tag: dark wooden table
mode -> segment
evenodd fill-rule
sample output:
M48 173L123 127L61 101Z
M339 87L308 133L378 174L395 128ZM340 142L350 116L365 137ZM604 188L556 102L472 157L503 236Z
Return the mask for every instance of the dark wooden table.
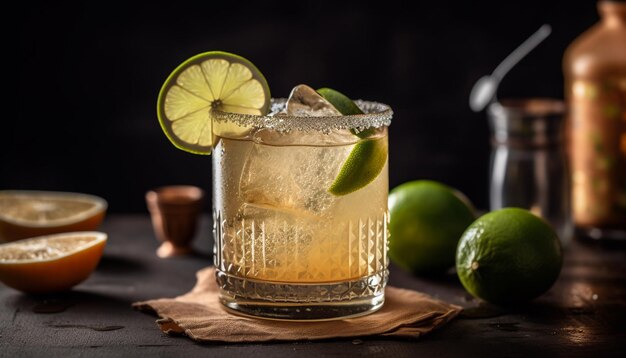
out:
M311 357L316 356L414 356L434 357L485 356L507 357L566 356L626 356L626 250L620 248L574 243L567 252L564 269L556 285L546 294L528 306L507 311L481 304L467 295L454 275L428 279L417 278L391 266L391 284L422 291L449 302L467 307L462 315L440 330L414 341L371 338L311 342L247 344L197 344L185 337L171 337L162 333L155 324L155 317L131 310L131 302L153 298L174 296L187 292L194 284L194 273L199 269L211 264L209 220L205 219L195 244L200 253L193 256L163 260L154 256L157 247L147 215L110 215L102 228L110 237L104 256L96 272L85 282L66 294L49 297L31 297L0 285L0 357L37 356L87 357L114 356L212 356L264 357L285 356Z

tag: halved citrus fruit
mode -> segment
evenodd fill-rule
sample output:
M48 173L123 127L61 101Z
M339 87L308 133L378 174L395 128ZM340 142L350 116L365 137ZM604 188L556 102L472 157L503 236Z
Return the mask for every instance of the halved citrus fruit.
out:
M267 114L270 104L270 92L267 82L262 74L251 62L240 56L220 51L210 51L191 57L176 68L169 76L160 90L157 106L157 113L160 124L167 137L177 148L197 154L210 154L214 143L213 122L211 116L211 109L217 109L226 112L260 115Z
M85 280L96 267L102 255L108 235L100 232L73 232L33 238L0 245L0 281L13 288L28 293L48 293L66 290Z
M12 241L31 237L71 231L88 231L97 229L104 217L108 202L99 197L85 194L60 192L32 191L4 190L0 192L0 241Z

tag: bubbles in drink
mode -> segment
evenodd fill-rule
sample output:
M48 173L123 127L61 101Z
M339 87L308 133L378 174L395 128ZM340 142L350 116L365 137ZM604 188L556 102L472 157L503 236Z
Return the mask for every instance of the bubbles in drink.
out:
M290 211L305 216L309 215L318 216L323 215L336 198L327 191L350 151L351 146L327 147L290 147L274 146L254 143L245 162L240 182L240 194L243 202L260 206L272 207L284 211Z

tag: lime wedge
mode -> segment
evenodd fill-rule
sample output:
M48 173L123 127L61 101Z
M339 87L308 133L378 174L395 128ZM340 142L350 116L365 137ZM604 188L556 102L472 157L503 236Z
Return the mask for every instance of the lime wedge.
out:
M379 138L377 139L366 139L356 144L347 158L334 181L328 190L332 195L340 196L349 194L366 186L374 180L379 175L386 163L388 150L385 138Z
M177 67L169 76L160 90L157 105L157 112L160 125L168 138L177 148L196 154L210 154L215 140L211 115L211 108L227 112L261 115L267 114L270 103L270 92L267 82L262 74L251 62L240 56L220 51L212 51L199 54L190 58Z
M370 128L360 132L352 131L355 135L364 139L357 143L342 166L339 173L328 190L332 194L338 196L346 195L362 188L366 186L374 180L380 173L384 167L387 160L388 150L387 142L384 138L372 139L367 139L376 129ZM351 100L343 94L335 90L328 88L322 88L317 90L320 95L329 102L343 115L352 115L363 114L363 111Z

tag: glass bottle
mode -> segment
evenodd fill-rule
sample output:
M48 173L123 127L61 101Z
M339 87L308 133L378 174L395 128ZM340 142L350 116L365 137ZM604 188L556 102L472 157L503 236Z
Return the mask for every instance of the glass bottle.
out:
M564 143L564 103L558 100L534 98L536 99L504 100L492 103L487 110L492 139L490 191L490 209L495 210L506 207L517 207L526 209L550 223L559 237L563 247L567 246L573 236L574 231L571 219L570 182Z
M569 46L564 55L563 68L565 79L565 95L568 105L569 117L567 126L573 189L572 194L574 223L585 236L597 239L617 239L626 240L626 2L602 0L598 2L598 9L601 16L601 21L581 35Z

